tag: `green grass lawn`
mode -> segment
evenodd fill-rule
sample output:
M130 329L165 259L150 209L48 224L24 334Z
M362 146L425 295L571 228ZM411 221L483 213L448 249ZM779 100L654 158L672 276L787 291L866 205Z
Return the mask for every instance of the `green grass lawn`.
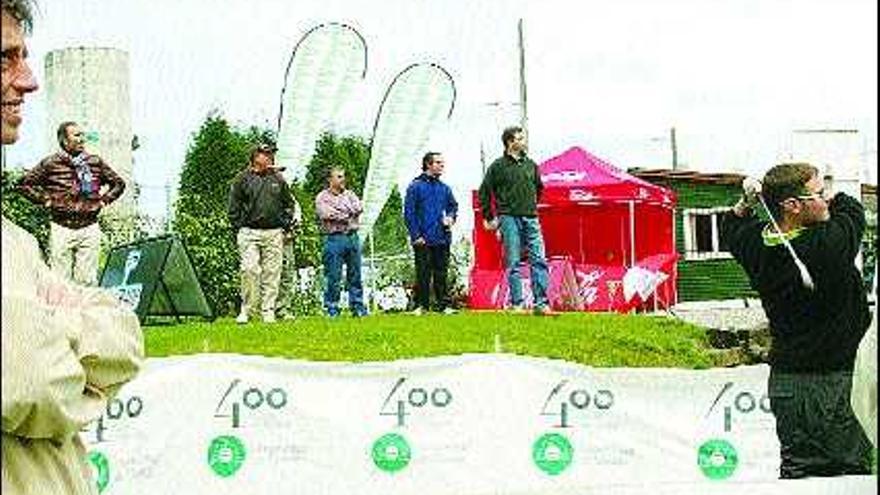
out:
M714 366L704 329L673 319L653 316L573 313L550 317L489 312L465 312L449 316L432 314L418 317L405 314L382 314L359 319L343 317L334 321L320 316L267 324L256 322L240 326L230 319L220 319L214 322L188 322L183 324L145 327L147 356L156 357L212 352L247 354L324 361L386 361L411 358L494 352L497 338L502 352L559 359L598 367L653 367L706 368Z

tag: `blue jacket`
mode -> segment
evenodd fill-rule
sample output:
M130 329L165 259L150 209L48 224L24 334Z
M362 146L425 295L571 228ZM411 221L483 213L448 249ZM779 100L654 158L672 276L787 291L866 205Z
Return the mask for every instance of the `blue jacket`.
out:
M458 205L449 186L436 178L424 173L412 181L406 192L404 208L404 215L411 243L422 236L428 245L442 245L451 243L451 234L450 229L445 228L442 223L444 213L452 218L456 218Z

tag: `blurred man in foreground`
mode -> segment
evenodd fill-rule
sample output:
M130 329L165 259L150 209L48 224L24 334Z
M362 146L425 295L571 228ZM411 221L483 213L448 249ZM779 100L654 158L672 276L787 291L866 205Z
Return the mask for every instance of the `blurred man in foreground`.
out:
M108 402L122 385L134 378L143 360L143 343L137 316L119 304L108 292L74 285L53 271L43 262L35 238L4 217L2 223L2 412L2 492L19 495L97 495L97 485L91 477L85 449L79 435L82 428L102 415ZM2 0L2 142L4 146L17 142L23 101L26 95L38 88L26 60L27 54L23 34L32 24L31 2L24 0Z

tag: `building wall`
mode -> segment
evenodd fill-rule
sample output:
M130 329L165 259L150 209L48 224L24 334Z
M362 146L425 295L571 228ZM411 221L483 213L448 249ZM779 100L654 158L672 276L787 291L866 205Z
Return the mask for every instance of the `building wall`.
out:
M684 260L685 250L684 216L682 210L694 208L706 208L732 206L738 199L740 192L739 186L731 184L718 184L677 180L652 180L650 181L675 191L677 195L677 202L675 219L676 239L676 250L681 256L678 265L678 279L677 284L678 298L679 302L747 298L757 297L757 293L750 288L746 274L733 259Z

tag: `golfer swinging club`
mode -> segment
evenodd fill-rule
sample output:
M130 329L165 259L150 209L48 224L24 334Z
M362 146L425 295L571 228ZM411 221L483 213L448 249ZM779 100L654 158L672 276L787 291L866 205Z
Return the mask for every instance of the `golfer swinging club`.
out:
M780 478L795 478L871 473L871 444L850 406L853 367L857 349L871 321L866 294L859 269L855 265L866 224L864 208L857 200L843 193L827 194L817 168L805 163L786 163L775 166L767 172L762 183L752 178L743 181L744 197L722 219L722 240L749 277L751 285L759 294L769 322L772 337L768 393L781 451ZM769 223L752 215L752 208L760 203L770 218Z

